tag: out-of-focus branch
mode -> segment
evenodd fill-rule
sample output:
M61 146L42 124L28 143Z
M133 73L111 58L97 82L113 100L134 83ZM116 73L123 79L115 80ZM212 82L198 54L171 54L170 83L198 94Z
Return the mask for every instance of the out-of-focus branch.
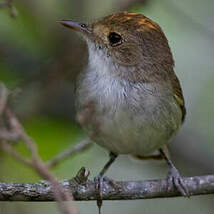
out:
M59 154L52 159L47 162L46 165L49 169L50 168L55 166L63 160L67 159L70 156L74 154L78 153L87 149L92 145L91 141L88 139L87 139L82 142L81 142L75 146L73 148L73 146L65 151Z
M9 141L16 141L20 140L19 137L19 135L15 132L13 131L9 132L6 130L2 129L1 131L0 129L0 139L3 139Z
M13 0L5 0L5 1L0 3L0 9L7 8L8 8L10 12L10 16L14 18L18 15L17 14L13 5Z
M179 192L174 187L172 183L167 186L167 180L157 180L135 181L115 181L116 189L108 182L103 182L103 187L102 200L133 200L140 199L163 198L167 198L172 197L181 196ZM41 183L29 183L25 184L15 183L0 183L0 201L54 201L53 193L49 183L44 181L39 182ZM87 180L89 172L83 168L78 172L78 175L76 177L70 180L65 180L61 182L61 185L68 191L72 194L75 200L80 201L97 200L97 194L95 186L96 186L93 181ZM214 194L214 175L208 175L204 176L187 177L183 179L192 197L194 195ZM168 188L168 191L165 190Z
M70 206L69 205L69 204L63 202L66 201L72 201L72 197L68 192L64 190L60 183L57 180L49 171L47 166L43 163L38 154L37 147L35 143L25 132L22 126L19 122L15 115L13 113L9 108L6 108L6 115L8 118L11 129L15 131L19 136L20 140L24 142L26 146L29 150L31 154L32 158L32 166L41 177L49 181L51 184L54 197L58 203L60 210L65 214L72 214L77 213L75 208Z
M1 146L1 149L11 155L19 161L31 167L33 167L33 165L32 161L24 157L20 154L14 149L13 148L7 141L3 140L0 142Z
M0 118L1 127L0 134L0 146L6 151L12 155L17 159L21 161L29 166L33 167L40 176L48 181L51 185L52 192L53 196L58 203L60 210L65 214L77 214L76 208L69 203L65 203L64 201L72 201L72 195L65 190L64 190L62 186L53 175L49 172L48 168L44 162L41 159L38 154L36 143L27 135L18 119L17 119L15 115L6 104L7 96L8 98L8 93L6 93L7 89L1 84L0 91L0 107L1 111ZM6 141L10 140L15 140L13 141L21 140L25 145L28 149L31 155L31 161L23 157L11 147L9 143ZM16 138L12 139L14 138L10 137L15 133ZM5 121L7 121L7 125L3 126Z

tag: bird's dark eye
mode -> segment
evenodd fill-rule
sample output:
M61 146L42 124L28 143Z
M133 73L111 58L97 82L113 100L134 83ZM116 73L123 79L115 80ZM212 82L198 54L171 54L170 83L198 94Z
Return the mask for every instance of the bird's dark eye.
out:
M114 32L111 32L108 37L109 41L111 45L112 46L116 46L121 44L122 42L122 37L118 34Z
M86 24L82 23L79 25L83 28L86 28L87 27Z

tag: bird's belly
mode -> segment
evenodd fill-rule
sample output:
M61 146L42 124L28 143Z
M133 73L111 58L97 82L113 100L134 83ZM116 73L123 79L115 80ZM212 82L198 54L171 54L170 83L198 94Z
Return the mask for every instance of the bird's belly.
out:
M178 129L181 123L181 112L180 108L174 99L172 95L165 90L164 92L154 90L155 85L150 83L130 85L127 81L123 82L122 83L113 79L108 76L98 79L95 84L93 72L86 78L82 80L78 92L77 106L79 111L80 118L86 118L78 120L80 123L88 133L91 138L98 144L112 152L119 154L130 154L142 156L147 155L162 147Z
M138 114L134 115L130 115L129 113L125 112L121 112L119 111L113 115L105 114L100 116L98 120L102 122L99 123L99 128L95 125L90 127L90 133L96 133L95 135L91 135L93 139L96 143L110 151L111 151L117 154L130 154L143 156L152 153L163 146L167 142L169 138L169 134L159 126L155 126L151 123L151 119L149 120L143 115Z

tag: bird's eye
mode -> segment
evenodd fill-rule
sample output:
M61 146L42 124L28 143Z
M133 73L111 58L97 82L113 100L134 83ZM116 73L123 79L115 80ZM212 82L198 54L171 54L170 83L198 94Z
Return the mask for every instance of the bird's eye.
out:
M121 44L122 42L122 37L118 34L114 32L111 32L108 37L109 41L111 46L116 46Z
M83 23L79 25L83 28L86 28L87 27L86 24Z

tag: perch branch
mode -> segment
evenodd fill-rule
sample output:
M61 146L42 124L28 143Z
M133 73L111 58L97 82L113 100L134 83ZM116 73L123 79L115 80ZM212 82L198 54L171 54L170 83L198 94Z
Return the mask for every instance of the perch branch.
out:
M179 192L174 188L173 184L170 184L167 192L167 180L164 179L162 180L131 181L114 181L118 188L116 190L109 182L104 182L103 187L102 200L133 200L140 199L163 198L167 198L172 197L181 196ZM51 188L49 183L44 181L39 182L41 183L27 183L23 184L17 183L0 183L0 201L54 201L55 199ZM77 176L70 180L61 181L61 185L72 195L75 200L80 201L97 200L97 196L94 182L86 179L89 177L89 172L83 168L79 171ZM198 195L210 194L214 194L214 175L208 175L204 176L187 177L183 179L184 181L191 195L191 196Z

